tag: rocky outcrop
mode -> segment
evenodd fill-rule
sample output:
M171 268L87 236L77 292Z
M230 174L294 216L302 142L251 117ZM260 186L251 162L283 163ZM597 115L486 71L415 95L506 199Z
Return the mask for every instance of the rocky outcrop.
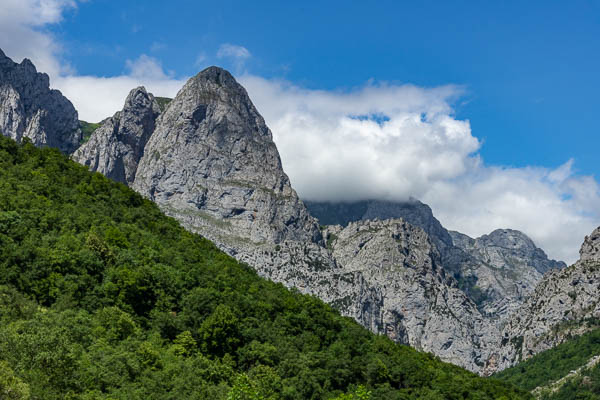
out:
M591 235L585 237L584 242L580 250L580 258L581 262L600 262L600 227L592 231Z
M323 224L336 224L345 225L352 221L394 218L401 218L413 225L422 228L428 235L440 254L441 266L458 281L459 286L478 306L481 312L488 317L501 322L520 306L541 279L544 273L550 270L565 267L564 263L548 259L543 250L537 248L531 239L521 232L507 229L495 231L476 239L457 232L447 231L434 216L430 207L414 198L403 202L396 202L372 200L348 203L314 202L306 202L308 210Z
M435 243L438 250L443 253L446 247L452 246L452 239L448 232L434 216L429 206L415 199L400 202L372 200L353 202L325 202L305 201L306 206L310 213L324 225L340 225L345 226L352 222L364 220L400 218L407 222L424 230Z
M210 67L189 80L158 119L156 128L146 147L144 155L140 161L133 188L170 210L192 225L203 226L212 219L222 221L217 233L257 243L267 242L278 243L286 240L319 242L320 232L315 221L308 213L290 184L288 177L283 172L279 155L271 134L264 121L252 104L245 90L228 72L216 67Z
M493 349L499 338L498 329L482 316L475 305L457 286L457 281L442 268L440 255L425 231L400 219L354 221L344 228L339 226L328 227L325 232L336 260L347 272L360 272L368 285L381 291L382 302L379 314L372 315L369 328L376 333L384 334L393 339L421 350L431 352L445 360L474 371L485 372Z
M470 295L480 304L480 308L484 314L492 318L502 321L519 308L541 280L544 273L566 267L565 263L549 259L541 249L535 246L534 242L522 232L508 229L499 229L475 239L457 232L450 232L454 245L463 251L468 257L463 258L460 265L461 273L461 279L472 282Z
M0 50L0 132L4 135L18 141L28 137L35 146L44 146L57 147L62 151L69 154L75 150L81 141L81 131L79 127L78 115L71 102L67 99L57 90L51 90L49 86L49 78L47 74L37 72L30 60L26 59L19 64L15 63Z
M597 244L599 228L586 238L580 250L581 259L569 268L549 272L520 309L513 314L504 328L499 369L505 368L562 342L573 335L580 334L600 324L600 261Z
M130 92L121 111L103 121L101 126L95 130L88 141L76 150L72 157L76 161L87 166L93 171L99 172L112 179L129 185L133 184L138 167L138 163L143 156L145 147L155 128L155 122L160 112L160 107L152 94L147 93L144 87L138 87Z

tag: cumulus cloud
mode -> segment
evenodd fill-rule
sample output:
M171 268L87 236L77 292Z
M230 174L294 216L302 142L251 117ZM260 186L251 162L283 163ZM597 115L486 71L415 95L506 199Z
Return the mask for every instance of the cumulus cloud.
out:
M242 46L226 43L220 46L218 50L216 55L218 59L229 59L233 64L234 69L237 73L241 72L244 66L246 61L252 56L248 49Z
M370 84L347 92L307 90L283 81L273 81L254 76L243 76L241 80L271 128L282 158L283 165L298 193L305 199L327 201L349 201L367 199L405 200L413 196L429 204L444 226L476 237L498 228L519 229L526 233L552 257L573 262L584 236L600 224L600 188L593 177L577 175L573 170L573 159L554 169L534 167L512 168L485 165L478 152L481 143L473 134L468 121L459 120L453 115L452 104L463 93L460 87L421 88L409 85Z
M242 46L226 43L222 44L218 50L217 55L218 58L228 58L226 57L244 60L249 58L251 56L250 52L246 48Z
M404 200L412 196L428 203L445 226L475 236L500 228L514 228L525 232L552 257L573 262L584 236L600 224L600 188L595 178L575 173L573 159L555 168L513 168L485 165L478 152L482 144L472 132L469 122L455 118L452 105L464 94L461 87L452 85L433 88L422 88L410 85L393 85L371 82L349 91L308 90L280 80L271 80L244 74L240 79L272 130L286 171L299 194L305 199L340 201L371 199ZM13 59L31 58L41 71L48 72L53 86L60 89L75 105L83 120L98 121L120 109L129 90L142 84L157 96L173 97L185 82L164 69L159 60L145 55L125 62L125 74L111 77L79 76L60 58L61 47L45 28L50 24L59 23L65 10L76 8L75 0L3 0L0 5L0 47ZM219 59L231 61L239 73L251 55L245 47L224 43L216 54ZM202 52L196 63L205 63Z
M93 122L98 122L122 109L126 97L130 90L139 86L145 86L147 90L156 96L173 97L184 84L186 79L175 79L172 73L166 73L159 61L146 55L141 55L138 59L126 61L127 74L119 76L107 77L69 75L56 77L52 81L53 86L59 88L63 94L73 102L79 114L80 119Z
M59 23L63 18L63 14L66 10L76 8L77 4L75 0L1 0L0 5L0 28L2 33L0 37L0 48L14 59L20 61L24 58L30 58L39 69L48 73L52 76L56 76L62 73L70 71L69 65L61 61L59 56L62 50L60 45L47 30L48 25Z

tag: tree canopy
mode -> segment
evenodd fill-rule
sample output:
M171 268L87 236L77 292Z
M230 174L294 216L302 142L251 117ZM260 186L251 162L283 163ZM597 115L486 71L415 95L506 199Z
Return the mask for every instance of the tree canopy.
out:
M39 149L27 142L21 145L0 135L0 397L12 399L270 399L415 399L529 399L528 393L495 379L485 379L433 357L373 334L314 297L304 295L259 277L254 270L221 252L211 242L182 228L175 220L162 214L157 206L120 183L116 183L73 162L52 148Z

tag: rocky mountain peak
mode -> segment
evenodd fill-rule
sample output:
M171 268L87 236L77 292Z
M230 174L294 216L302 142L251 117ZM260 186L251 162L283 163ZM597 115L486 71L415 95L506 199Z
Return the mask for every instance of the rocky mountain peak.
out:
M36 68L30 60L26 59L19 64L14 62L0 51L0 131L4 135L19 141L25 137L30 139L35 145L56 147L67 153L72 153L80 143L81 137L77 112L70 101L65 98L58 90L51 90L49 86L49 78L47 74L37 72Z
M501 368L512 365L560 343L575 335L581 334L591 329L597 328L600 315L600 226L586 237L580 251L581 260L566 268L558 269L545 274L542 280L520 308L512 316L505 325L503 334L504 338L516 338L516 340L503 340L501 350L503 354L504 363Z
M256 243L267 242L276 243L286 240L320 240L320 231L291 186L289 179L283 171L280 158L269 129L249 98L245 89L225 70L214 66L202 71L187 82L157 121L157 125L141 159L133 187L166 208L177 210L173 215L185 214L190 226L200 227L210 223L211 218L226 221L219 226L224 230L218 236L241 237Z
M583 261L600 262L600 227L598 227L588 236L586 236L583 244L580 250L580 260Z
M138 87L130 91L125 101L123 109L104 121L101 126L92 135L89 140L80 147L73 155L73 159L95 171L101 172L106 176L129 185L133 183L137 171L138 163L144 153L144 148L154 129L156 120L160 113L160 108L153 95L147 92L144 87Z
M523 259L523 261L534 268L542 275L552 269L559 269L567 266L564 262L549 259L544 251L536 246L535 244L527 235L520 231L509 229L498 229L488 234L480 237L475 240L479 242L479 247L484 247L489 249L493 249L493 252L487 251L490 259L495 258L497 266L510 268L511 264L510 259L517 257Z

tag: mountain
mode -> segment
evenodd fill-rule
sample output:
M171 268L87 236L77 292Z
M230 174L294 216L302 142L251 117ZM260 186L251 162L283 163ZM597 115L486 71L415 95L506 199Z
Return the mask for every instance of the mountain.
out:
M580 259L570 267L547 273L520 309L506 325L503 330L500 366L510 366L535 354L553 347L574 335L580 334L600 325L600 226L590 235L586 237L580 251Z
M152 94L147 93L144 87L138 87L130 92L121 111L103 121L100 127L94 130L88 141L80 146L72 156L75 161L87 166L93 171L97 171L114 180L128 184L133 183L139 162L143 155L146 144L154 130L156 120L161 110L159 105Z
M162 214L156 205L124 186L71 161L56 149L34 147L31 143L20 144L0 136L0 391L2 398L35 399L216 399L406 399L429 398L480 399L531 399L527 393L494 379L485 379L431 356L373 334L313 296L306 296L259 277L254 270L228 256L205 239L182 228L175 220ZM411 234L422 238L400 238L423 243L424 232L414 227Z
M371 323L366 325L374 332L386 335L396 341L434 354L444 360L487 375L489 367L487 361L491 357L494 346L499 340L499 333L496 327L480 314L475 304L459 289L457 281L442 266L439 252L424 230L401 219L354 221L344 228L338 225L329 227L324 231L335 260L348 271L361 273L366 283L382 293L382 297L379 315L371 312Z
M411 199L407 201L401 202L374 200L351 202L325 202L305 201L306 206L310 213L324 225L338 225L345 226L352 222L364 220L400 218L413 225L422 228L436 243L438 249L442 250L446 247L452 246L452 239L449 233L433 215L431 208L427 205L415 199Z
M284 171L271 133L242 86L225 70L212 66L189 80L174 99L155 98L140 87L128 94L123 110L103 122L72 156L93 171L101 172L128 185L158 205L162 211L178 220L185 228L214 242L222 251L253 268L261 276L319 298L374 332L426 351L480 374L488 374L519 361L503 343L518 340L500 335L516 305L521 304L542 269L555 265L523 235L507 230L498 231L484 238L473 239L445 230L426 205L416 201L405 204L370 204L362 215L386 219L358 221L342 226L320 226L299 198ZM79 188L86 194L89 188L83 186Z
M325 225L346 225L352 221L395 218L401 218L411 224L422 228L428 235L440 254L440 265L458 280L460 288L476 303L483 314L493 319L504 320L520 307L524 300L533 290L545 272L566 267L563 262L548 259L545 253L535 245L531 239L521 232L508 229L501 229L475 239L458 232L447 231L435 217L429 206L415 199L402 202L382 201L376 200L353 202L305 202L310 213Z
M442 358L475 371L483 370L489 357L488 342L499 336L496 328L487 325L473 303L455 287L457 281L442 278L435 270L440 262L433 262L430 253L413 261L410 267L399 262L394 267L381 270L377 280L366 268L355 268L344 255L350 250L341 243L332 249L327 247L317 221L310 214L291 186L289 179L283 170L278 152L269 130L244 89L228 72L212 66L189 80L157 119L155 131L147 143L132 188L154 201L169 215L179 220L185 227L214 241L220 248L256 269L261 275L326 301L373 331L389 335L401 343L413 344L417 349L433 351ZM419 304L419 308L407 308L402 296L410 296L408 280L419 280L419 287L435 286L442 295L419 295L410 305ZM413 243L407 240L398 244L396 249L383 247L377 249L379 259L391 258L390 252L411 252ZM408 268L419 268L427 279L408 278ZM389 227L382 225L369 228L375 231L387 232ZM427 235L420 234L422 246L429 246ZM381 285L382 280L395 281L398 285ZM428 324L428 334L424 335L423 322ZM411 318L416 313L425 313L417 318ZM463 318L447 318L458 314Z
M63 96L58 90L51 90L49 86L49 78L47 74L37 72L35 66L26 58L19 64L15 63L0 50L0 133L19 141L26 138L32 141L35 145L55 147L66 153L72 153L82 141L77 112L70 101Z
M317 242L322 238L318 227L301 203L282 169L281 161L270 131L250 100L244 88L227 72L219 68L210 67L188 81L157 120L157 124L140 161L133 188L159 204L170 208L191 225L202 225L210 218L226 220L228 226L221 229L227 240L233 236L256 243L279 243L287 240Z
M524 301L533 291L545 273L567 267L564 262L549 259L542 249L538 248L531 239L519 231L508 229L498 229L487 235L474 239L457 232L450 232L454 245L470 256L461 265L462 278L466 280L472 279L478 289L485 299L481 304L481 308L486 315L504 320L519 310Z
M574 337L562 343L551 349L544 351L513 367L506 369L494 376L497 378L509 382L531 392L538 398L553 400L563 399L588 398L592 399L597 398L600 387L600 330L596 329L583 335Z

